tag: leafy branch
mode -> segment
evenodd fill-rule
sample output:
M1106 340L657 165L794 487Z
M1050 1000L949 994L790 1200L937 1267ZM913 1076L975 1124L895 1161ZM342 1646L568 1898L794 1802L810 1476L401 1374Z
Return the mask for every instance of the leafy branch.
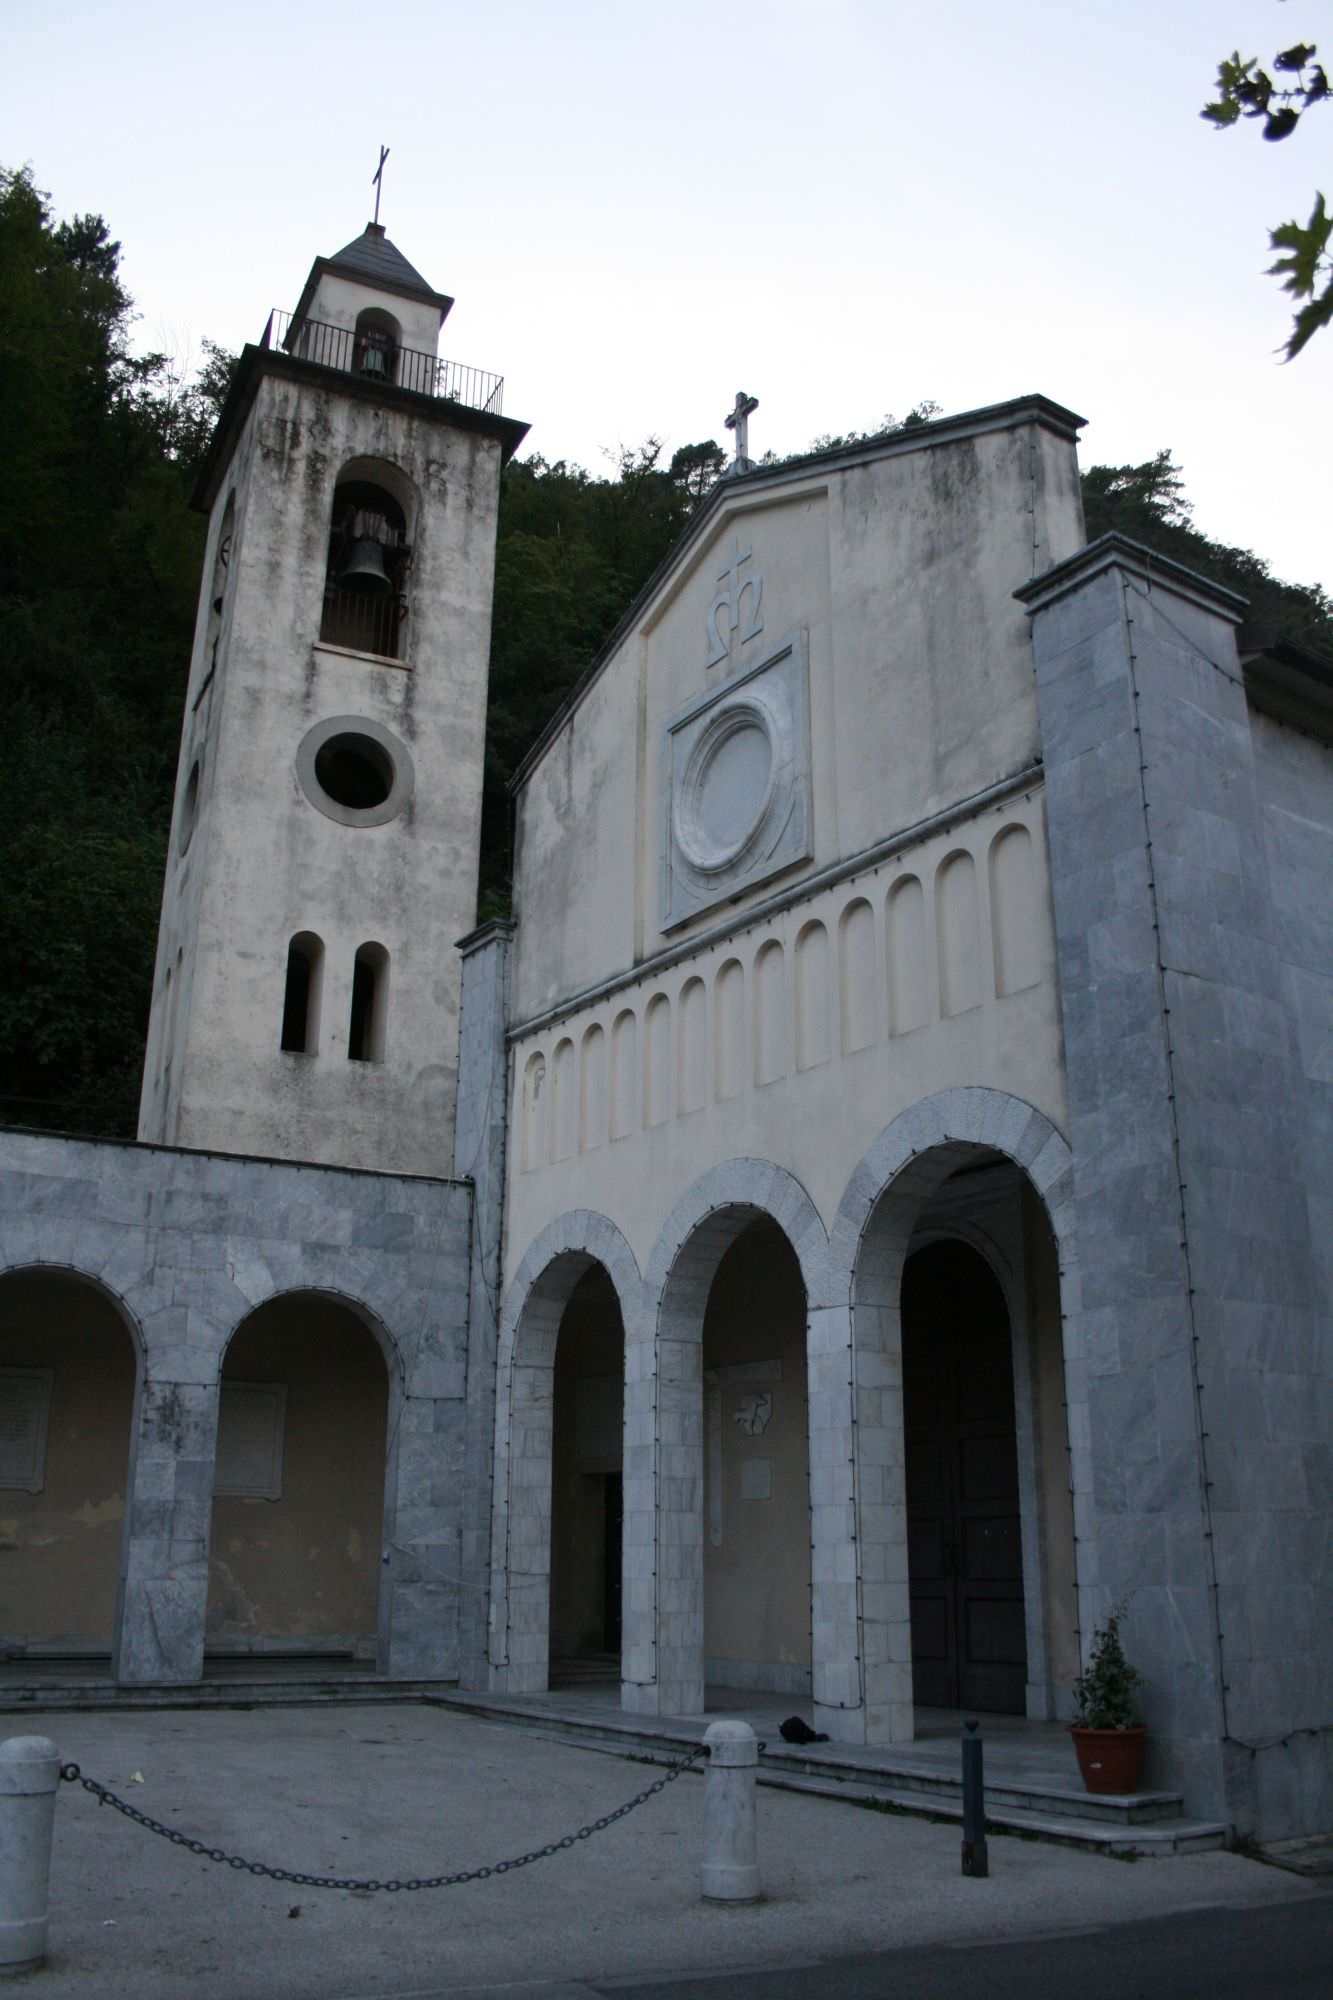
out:
M1217 99L1204 107L1200 115L1217 129L1226 130L1243 118L1263 120L1262 135L1266 141L1283 141L1293 133L1303 115L1316 104L1330 101L1330 85L1314 45L1300 42L1274 56L1272 67L1282 81L1275 82L1256 57L1243 58L1238 50L1218 64ZM1284 290L1302 303L1285 346L1285 359L1294 359L1315 332L1333 321L1333 256L1330 252L1333 221L1319 192L1307 223L1293 220L1270 232L1270 247L1284 253L1269 268L1269 275L1282 277Z

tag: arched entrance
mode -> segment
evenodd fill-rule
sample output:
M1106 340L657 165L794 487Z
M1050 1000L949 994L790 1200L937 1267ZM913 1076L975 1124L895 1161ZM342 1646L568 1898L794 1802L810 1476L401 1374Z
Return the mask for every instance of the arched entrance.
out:
M837 1550L850 1533L850 1399L846 1365L833 1365L822 1292L828 1237L808 1194L794 1178L772 1163L742 1157L711 1169L681 1198L661 1232L643 1283L654 1333L652 1400L641 1412L651 1427L656 1491L651 1669L626 1697L640 1712L691 1715L704 1710L706 1674L717 1684L813 1694L814 1705L850 1706L855 1663L855 1587ZM822 1648L812 1650L812 1630L824 1636ZM820 1463L810 1464L816 1435Z
M704 1463L704 1668L705 1684L785 1692L809 1700L811 1680L810 1482L806 1369L806 1296L799 1263L779 1225L762 1216L747 1223L717 1264L703 1311L702 1348Z
M914 1703L920 1706L1021 1714L1026 1712L1026 1628L1012 1346L1007 1306L998 1279L981 1253L956 1238L943 1238L914 1251L905 1263L902 1285L902 1373Z
M833 1256L850 1277L856 1447L856 1536L865 1741L902 1741L915 1734L914 1678L922 1697L1012 1709L1020 1660L1024 1679L1022 1709L1030 1718L1053 1718L1079 1666L1074 1522L1080 1496L1090 1489L1081 1401L1087 1393L1078 1322L1063 1317L1066 1285L1077 1311L1078 1291L1069 1148L1041 1111L1001 1093L977 1087L926 1098L888 1126L853 1174L833 1231ZM974 1400L954 1408L949 1478L923 1461L930 1427L918 1413L946 1385L921 1381L922 1359L902 1315L952 1323L981 1309L994 1333L986 1368L992 1419L1004 1378L1002 1324L993 1288L962 1252L979 1255L997 1287L1008 1324L1021 1569L1022 1647L1014 1630L1019 1599L1012 1573L1012 1499L1005 1475L979 1469L981 1459L1004 1460L1008 1446L978 1433L975 1467L959 1466ZM915 1522L909 1512L904 1362L916 1372ZM985 1496L976 1491L972 1526L966 1501L949 1496L968 1484L1006 1486L984 1537ZM966 1614L977 1627L964 1682L957 1624ZM921 1264L904 1288L905 1270L914 1254L942 1241L951 1251ZM981 1587L987 1563L1004 1572L989 1600ZM974 1542L960 1576L961 1540ZM931 1681L925 1660L940 1668Z
M550 1685L553 1662L568 1677L576 1666L609 1674L619 1646L624 1604L615 1568L623 1546L622 1471L624 1360L623 1290L637 1286L637 1273L624 1242L604 1219L579 1212L563 1219L534 1244L517 1272L500 1330L497 1396L490 1665L492 1686L511 1692L542 1692ZM595 1240L612 1268L581 1245Z
M607 1272L598 1264L578 1279L560 1318L554 1358L551 1463L549 1685L596 1679L619 1682L622 1601L624 1334L618 1298Z
M93 1283L65 1271L25 1270L0 1277L0 1602L4 1648L37 1658L109 1659L112 1649L126 1505L127 1472L137 1373L136 1345L121 1309Z
M229 1343L222 1366L206 1621L206 1656L212 1663L282 1655L375 1659L381 1573L389 1381L381 1347L357 1310L329 1295L296 1292L271 1300L244 1319Z

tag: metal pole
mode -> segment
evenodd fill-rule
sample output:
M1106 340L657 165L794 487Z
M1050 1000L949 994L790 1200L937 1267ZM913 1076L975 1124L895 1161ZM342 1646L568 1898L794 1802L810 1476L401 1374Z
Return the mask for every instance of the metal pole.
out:
M0 1977L41 1966L46 1956L48 1929L48 1883L55 1800L59 1784L59 1761L55 1743L43 1736L9 1738L0 1744Z
M983 1743L978 1733L978 1720L967 1718L962 1743L963 1832L961 1870L964 1876L987 1877L989 1872L986 1833L983 1763Z
M741 1720L723 1720L708 1726L704 1740L710 1755L705 1775L704 1846L701 1874L701 1895L707 1900L754 1901L761 1897L757 1850L755 1794L759 1748L752 1728Z

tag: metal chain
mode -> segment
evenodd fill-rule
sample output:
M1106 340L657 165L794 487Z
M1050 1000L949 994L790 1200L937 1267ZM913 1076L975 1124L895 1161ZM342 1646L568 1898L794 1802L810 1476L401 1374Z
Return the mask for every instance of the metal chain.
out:
M206 1860L257 1876L308 1888L349 1890L367 1893L427 1890L456 1886L504 1874L566 1850L609 1827L667 1787L706 1754L706 1746L700 1744L670 1766L662 1777L619 1807L575 1831L528 1853L470 1870L426 1878L377 1880L315 1875L276 1867L235 1855L192 1838L150 1817L83 1773L77 1763L62 1764L59 1775L64 1782L76 1783L97 1798L99 1805L110 1805L135 1823Z

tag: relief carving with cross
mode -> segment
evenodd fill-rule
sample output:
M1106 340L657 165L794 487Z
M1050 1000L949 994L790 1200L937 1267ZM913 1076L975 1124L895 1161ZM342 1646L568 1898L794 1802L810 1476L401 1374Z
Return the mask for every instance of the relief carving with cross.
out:
M751 563L753 552L750 546L742 549L735 539L729 562L718 575L717 582L724 586L712 600L706 619L707 668L728 661L736 637L742 645L763 631L761 612L764 579L756 569L742 575L742 566Z

